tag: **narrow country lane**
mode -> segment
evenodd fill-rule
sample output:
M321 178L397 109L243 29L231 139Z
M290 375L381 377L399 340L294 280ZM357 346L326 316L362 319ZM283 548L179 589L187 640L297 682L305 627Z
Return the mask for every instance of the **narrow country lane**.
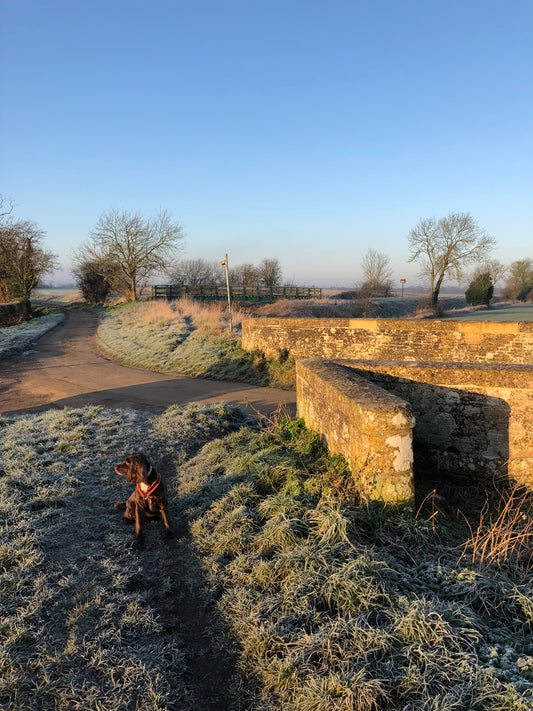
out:
M242 406L250 413L258 412L267 415L275 411L280 403L287 406L288 412L295 412L295 392L278 389L257 387L240 383L199 379L176 375L162 374L125 366L105 358L98 351L96 344L97 317L87 310L67 310L64 323L39 339L32 350L0 361L0 412L14 414L43 411L50 408L77 407L98 404L113 408L130 408L160 413L173 404L223 402Z

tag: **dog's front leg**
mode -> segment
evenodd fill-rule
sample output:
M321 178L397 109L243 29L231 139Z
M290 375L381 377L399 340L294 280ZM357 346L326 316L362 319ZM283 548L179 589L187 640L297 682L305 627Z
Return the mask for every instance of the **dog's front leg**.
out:
M142 541L143 537L143 532L144 514L140 507L136 505L135 510L135 530L138 541Z
M172 536L174 532L173 524L167 506L163 505L160 510L166 530L167 536Z
M131 522L135 521L136 517L136 513L135 512L137 507L134 494L127 501L125 505L124 519L125 519L131 523Z

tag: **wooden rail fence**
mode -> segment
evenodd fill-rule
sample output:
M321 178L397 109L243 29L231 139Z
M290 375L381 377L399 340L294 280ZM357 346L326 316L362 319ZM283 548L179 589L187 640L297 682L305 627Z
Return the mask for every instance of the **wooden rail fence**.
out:
M230 286L233 301L270 301L282 299L309 299L322 297L322 289L311 287L272 287ZM179 298L186 295L199 300L227 300L227 293L226 286L212 285L195 286L179 285L153 285L151 295L153 299L163 298L170 300Z

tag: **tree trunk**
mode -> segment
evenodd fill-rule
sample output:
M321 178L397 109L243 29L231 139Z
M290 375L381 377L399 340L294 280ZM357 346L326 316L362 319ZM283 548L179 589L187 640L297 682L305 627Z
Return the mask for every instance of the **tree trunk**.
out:
M21 303L23 318L24 321L30 320L32 317L32 310L31 303L29 299L22 299Z
M136 282L135 280L132 276L130 279L130 296L132 301L136 301L137 299Z
M436 310L437 307L439 294L443 279L443 277L441 277L437 279L437 280L432 292L431 303L433 309Z

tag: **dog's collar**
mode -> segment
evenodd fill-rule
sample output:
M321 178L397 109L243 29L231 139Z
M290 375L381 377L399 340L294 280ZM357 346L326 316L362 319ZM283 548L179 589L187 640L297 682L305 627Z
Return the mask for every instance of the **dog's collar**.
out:
M137 485L137 490L138 492L144 500L147 500L159 486L161 482L161 475L156 471L156 478L154 482L149 487L146 491L143 491L139 482ZM151 466L148 475L153 471Z

